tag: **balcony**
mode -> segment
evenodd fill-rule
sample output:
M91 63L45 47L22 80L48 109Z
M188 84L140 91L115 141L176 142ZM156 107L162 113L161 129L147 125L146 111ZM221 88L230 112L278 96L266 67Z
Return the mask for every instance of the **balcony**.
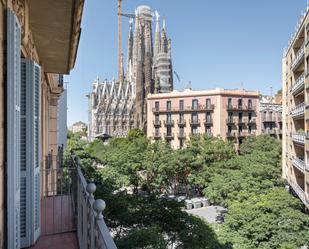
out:
M305 193L303 189L295 182L291 180L288 181L290 185L295 193L306 206L309 210L309 199L307 198Z
M303 57L304 59L305 49L305 44L303 44L299 49L291 65L291 70L295 71L294 70L301 64Z
M290 159L292 160L292 164L302 172L304 172L305 166L305 161L302 161L304 160L295 156L294 156Z
M210 104L210 105L189 106L184 107L179 107L165 108L152 108L152 112L155 113L171 113L188 112L203 112L207 111L211 112L215 109L215 105L214 104Z
M41 204L41 236L38 240L35 245L29 248L35 249L64 248L72 249L85 248L96 248L117 249L103 218L102 212L105 207L105 201L98 199L96 201L93 195L96 189L95 184L91 183L88 184L81 170L79 161L76 157L72 156L70 162L67 167L58 167L59 163L59 158L53 161L53 157L47 157L41 172L42 193Z
M239 138L244 137L248 136L248 132L241 131L239 132L238 133L238 137L241 137Z
M305 142L305 137L306 137L304 133L298 133L300 132L292 134L291 135L293 142L300 144L302 144L302 146Z
M170 139L174 139L174 133L164 133L164 135L165 139L170 140Z
M161 137L161 133L160 132L157 132L153 133L153 138L156 139L160 139Z
M274 129L266 128L268 129L262 129L262 133L271 135L275 135L276 134L276 130Z
M182 127L186 126L186 120L182 119L178 120L177 121L178 126Z
M226 135L227 138L235 138L235 132L230 131L232 132L227 132Z
M300 76L299 76L295 83L291 88L290 90L294 95L299 93L300 92L304 89L305 79L305 73L304 73Z
M213 123L213 122L212 118L206 118L204 121L204 125L212 125Z
M194 119L192 120L191 118L190 123L191 124L189 125L194 126L200 125L200 120L198 119Z
M304 117L305 111L305 107L306 107L305 103L302 103L298 105L292 109L291 110L290 115L294 118L300 118Z
M263 123L275 123L276 121L274 117L269 115L267 115L267 116L263 118Z
M252 118L248 120L248 124L256 124L256 119L254 118Z
M229 117L226 119L226 123L229 125L233 125L234 124L234 120L233 117Z
M165 120L163 121L165 126L174 126L174 120Z
M154 119L153 124L155 127L160 127L161 125L161 121L159 120L155 120Z
M239 105L234 105L228 104L227 107L227 111L253 111L255 110L255 106Z
M239 118L237 123L240 125L246 124L245 123L245 119L241 118L240 120Z
M180 139L185 139L186 138L186 134L187 133L181 132L177 134L177 137Z

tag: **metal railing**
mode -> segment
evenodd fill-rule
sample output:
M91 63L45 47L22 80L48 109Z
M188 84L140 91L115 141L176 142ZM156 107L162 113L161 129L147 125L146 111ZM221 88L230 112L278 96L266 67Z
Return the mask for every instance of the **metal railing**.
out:
M178 106L170 108L162 107L156 107L152 108L152 112L158 113L159 112L164 112L162 113L169 112L189 112L194 111L192 112L198 111L196 112L205 111L212 111L215 109L215 105L214 104L210 104L208 105L204 105L192 106L188 106L182 107Z
M173 139L174 137L174 133L164 133L164 137L167 139Z
M298 92L304 85L305 81L305 73L304 73L302 74L300 75L302 76L299 76L295 83L291 88L291 90L290 90L293 94Z
M77 236L80 249L117 249L109 230L107 227L103 218L102 212L105 208L105 202L100 199L95 200L93 194L97 188L94 183L87 183L87 182L81 170L80 165L79 159L73 156L72 161L76 169L76 179L72 182L73 184L72 190L76 216Z
M292 109L290 113L292 117L299 117L303 116L305 112L305 108L306 106L304 102L300 104L299 104Z
M305 168L305 162L301 159L297 157L293 156L292 159L291 157L293 165L299 169L299 170L303 172Z
M178 138L184 139L182 138L186 138L186 133L182 132L180 132L179 134L178 132L178 136L177 134Z
M294 142L304 144L305 142L305 136L306 138L305 134L301 133L293 133L295 134L291 134L292 139Z
M200 120L198 119L190 119L190 125L200 125Z
M297 195L301 200L307 207L308 209L309 204L309 200L306 196L305 192L304 191L298 184L291 180L289 180L289 183L292 188Z
M174 126L174 120L170 120L168 119L163 121L165 126Z
M299 63L303 57L304 56L305 48L305 44L303 43L302 45L296 54L296 55L291 65L291 69L294 70L295 68Z

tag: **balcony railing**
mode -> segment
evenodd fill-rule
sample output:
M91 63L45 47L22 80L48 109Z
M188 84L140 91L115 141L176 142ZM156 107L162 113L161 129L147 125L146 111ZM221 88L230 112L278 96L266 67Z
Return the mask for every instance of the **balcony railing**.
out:
M291 110L290 115L294 118L298 118L304 116L305 111L305 107L306 107L305 103L301 103Z
M308 209L309 205L309 200L306 196L305 192L304 191L298 184L291 180L289 180L289 183L292 188L297 195L301 200L307 207Z
M305 82L305 73L304 73L300 76L299 76L295 83L291 88L291 92L294 94L298 93L301 89L303 89Z
M276 130L274 129L266 128L268 129L262 129L262 132L265 134L273 135L276 134Z
M193 125L200 125L200 120L198 119L191 119L190 122L191 127Z
M162 107L158 108L156 107L152 108L152 112L157 113L178 112L192 112L209 111L213 111L215 107L214 103L209 105L205 105L193 106L187 106L183 108L177 107L167 108Z
M233 117L229 117L226 119L226 123L229 124L234 124L234 121Z
M294 70L299 64L301 60L304 56L305 48L305 44L302 44L302 45L296 54L296 55L291 65L291 69Z
M303 133L293 133L295 134L291 134L292 138L293 141L297 143L303 144L305 143L305 139L306 135Z
M244 105L234 105L228 104L227 106L227 110L230 111L251 111L255 110L255 106L249 106L242 104Z
M186 138L186 133L182 132L179 132L181 133L177 133L179 134L177 135L179 139L183 139Z
M154 120L153 123L153 125L157 127L161 126L161 121L159 120Z
M186 120L182 119L178 120L177 121L178 126L185 126L186 124Z
M248 123L251 124L256 124L256 119L254 118L252 118L248 120Z
M165 120L163 121L165 126L174 126L174 120Z
M153 137L156 139L160 139L161 137L161 133L159 132L155 132L154 134L153 132Z
M299 170L303 172L305 168L305 162L300 158L293 156L292 158L292 162L294 166L298 168Z
M238 119L238 124L245 124L245 119L241 118L242 119Z
M212 118L206 118L204 121L205 126L206 125L210 125L214 123L213 122Z
M87 182L80 168L79 159L72 157L72 161L77 169L77 172L75 182L73 179L73 197L76 207L75 211L77 219L77 236L80 249L81 248L92 248L117 249L109 230L107 227L103 218L102 212L105 208L105 202L100 199L95 200L93 194L95 192L96 188L95 184L91 183L87 184Z
M166 139L173 139L174 137L174 133L164 133L165 140Z

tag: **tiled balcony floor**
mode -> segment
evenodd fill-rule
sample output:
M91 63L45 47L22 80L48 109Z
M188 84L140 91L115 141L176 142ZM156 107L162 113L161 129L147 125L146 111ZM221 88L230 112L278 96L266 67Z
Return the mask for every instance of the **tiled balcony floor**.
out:
M70 232L66 233L62 233L53 235L41 236L37 242L35 246L29 247L32 249L79 249L77 241L76 233L74 232Z
M53 196L41 199L41 236L38 240L36 244L29 248L34 249L78 249L77 237L76 237L74 217L72 207L72 201L70 195L64 195L60 196Z

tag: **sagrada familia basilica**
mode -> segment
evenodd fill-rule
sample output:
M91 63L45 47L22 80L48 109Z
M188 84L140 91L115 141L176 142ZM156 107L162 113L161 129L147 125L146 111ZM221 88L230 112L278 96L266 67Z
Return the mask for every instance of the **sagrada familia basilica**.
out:
M164 93L173 91L173 75L171 51L171 41L168 37L164 19L161 30L159 16L157 10L154 14L149 6L140 6L136 9L135 14L117 14L130 17L130 24L127 49L127 56L126 65L124 65L124 57L120 50L118 53L118 79L110 81L101 81L98 77L92 85L92 92L88 95L89 101L89 123L88 132L90 141L94 138L102 135L116 137L126 136L129 130L133 128L138 128L146 130L147 114L147 95L150 93ZM153 40L153 19L155 16L155 31Z

